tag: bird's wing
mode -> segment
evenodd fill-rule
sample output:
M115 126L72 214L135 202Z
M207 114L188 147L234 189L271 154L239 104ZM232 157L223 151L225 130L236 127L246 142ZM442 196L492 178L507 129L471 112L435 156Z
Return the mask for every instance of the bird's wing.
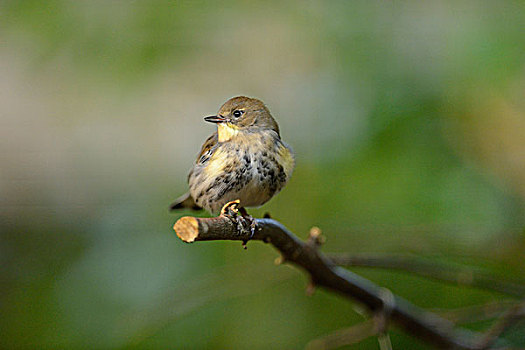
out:
M215 150L218 143L218 134L219 133L215 132L206 139L196 160L196 164L202 164L209 160L209 159Z
M194 164L202 164L206 163L213 154L215 150L218 143L218 135L216 131L206 139L196 160ZM170 206L170 210L174 210L183 208L187 208L195 210L203 209L196 204L190 193L187 193L175 200ZM194 170L193 166L188 175L188 182Z

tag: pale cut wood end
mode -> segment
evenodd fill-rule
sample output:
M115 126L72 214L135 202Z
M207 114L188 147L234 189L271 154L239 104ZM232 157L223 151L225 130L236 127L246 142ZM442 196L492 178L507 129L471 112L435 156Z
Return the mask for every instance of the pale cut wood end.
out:
M189 243L194 242L196 238L199 234L199 223L196 217L185 216L181 218L175 223L173 228L180 239L185 242Z

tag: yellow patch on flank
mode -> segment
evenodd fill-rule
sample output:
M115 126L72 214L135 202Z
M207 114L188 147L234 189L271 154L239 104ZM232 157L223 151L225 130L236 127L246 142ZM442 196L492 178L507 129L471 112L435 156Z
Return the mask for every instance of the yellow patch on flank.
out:
M217 176L221 174L226 164L227 156L226 152L220 148L218 148L215 152L210 159L208 164L205 168L205 172L209 175L215 177L213 176Z
M229 123L221 123L219 124L218 125L218 141L221 142L229 141L231 138L238 134L239 130L238 128L233 125Z
M291 175L295 164L295 162L294 158L289 148L283 145L282 144L278 151L278 157L279 157L278 161L283 167L285 173L288 179Z

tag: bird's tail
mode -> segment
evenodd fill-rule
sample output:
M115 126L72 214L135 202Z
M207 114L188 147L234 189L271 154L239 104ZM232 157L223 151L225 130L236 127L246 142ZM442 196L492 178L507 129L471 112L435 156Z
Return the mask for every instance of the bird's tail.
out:
M170 206L170 211L173 211L178 209L182 209L186 208L194 210L201 210L202 208L196 204L190 193L186 193L180 197L175 200Z

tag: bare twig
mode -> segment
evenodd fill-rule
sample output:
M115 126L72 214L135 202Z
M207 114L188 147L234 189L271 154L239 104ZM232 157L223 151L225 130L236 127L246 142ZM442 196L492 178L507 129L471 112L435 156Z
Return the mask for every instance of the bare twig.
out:
M254 235L252 239L271 243L281 253L284 260L299 266L308 272L312 281L315 285L324 287L365 305L372 314L384 308L384 300L381 288L369 281L351 272L334 265L332 261L318 251L317 247L300 240L277 221L270 219L257 219L257 225L259 229ZM470 349L479 349L479 345L470 333L455 329L452 323L434 314L424 311L398 296L392 295L391 320L414 336L430 342L439 348ZM174 227L177 234L184 242L219 240L233 240L244 241L250 238L250 232L239 232L236 225L226 217L221 216L210 218L184 217L178 220Z
M323 350L334 349L346 345L356 344L372 336L376 335L374 324L374 320L371 318L363 322L352 326L348 328L341 329L329 334L311 341L306 346L306 350Z
M431 309L431 311L457 324L464 324L489 320L500 317L508 311L512 307L520 303L519 302L506 300L508 301L501 301L488 303L453 309Z
M350 267L374 267L388 269L405 271L416 275L462 286L467 286L496 291L505 294L521 298L525 297L525 285L511 282L506 282L487 274L468 268L460 268L446 264L425 260L417 257L393 255L351 254L326 254L336 265Z
M381 288L381 297L383 301L383 306L381 310L377 311L374 316L375 324L375 328L378 335L378 341L380 346L380 350L392 350L392 346L388 332L388 324L391 318L391 314L395 307L396 297L389 289L385 288Z
M516 323L521 320L525 318L525 300L523 302L508 309L506 313L502 315L498 321L492 326L481 341L480 346L481 349L489 349L503 333L513 326Z
M392 346L389 334L387 333L382 333L378 335L378 341L380 346L380 350L392 350Z

